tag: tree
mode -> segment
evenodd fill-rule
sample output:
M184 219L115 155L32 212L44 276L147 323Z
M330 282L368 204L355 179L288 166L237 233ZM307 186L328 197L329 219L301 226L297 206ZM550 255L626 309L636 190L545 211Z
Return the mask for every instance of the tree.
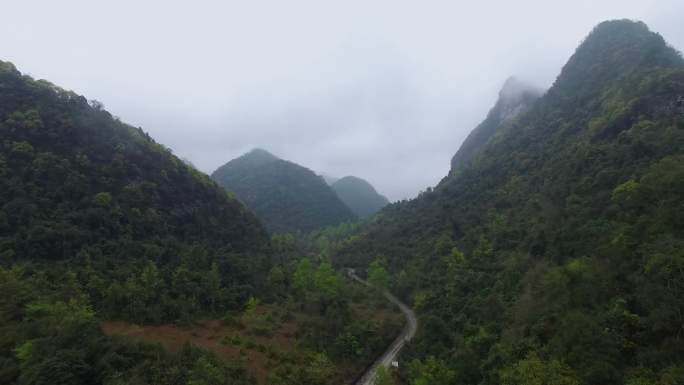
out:
M394 381L388 368L384 367L385 366L380 366L376 372L376 376L374 380L374 385L393 385Z
M106 208L110 207L112 200L112 196L110 193L106 192L101 192L96 194L93 198L93 202L97 205L101 207Z
M309 365L305 370L306 376L308 380L307 384L316 385L322 385L327 384L332 373L333 367L327 355L323 352L319 353L316 353L312 359Z
M205 357L200 357L195 363L191 371L187 385L221 385L226 383L226 379L225 374L220 368Z
M295 271L293 275L293 285L296 289L303 290L308 290L312 288L314 280L314 272L313 267L311 261L307 258L301 258L297 264Z
M322 262L319 266L315 274L314 279L315 287L325 301L332 301L338 296L341 286L341 281L339 277L335 272L332 266L329 262Z
M500 374L501 384L504 385L579 385L580 381L574 377L573 373L567 366L556 360L544 361L535 353L531 353L526 359L519 361L511 366L502 370Z
M254 297L250 297L246 305L246 307L241 318L243 325L248 326L256 321L258 314L256 313L258 304L259 304L259 300Z
M353 334L349 333L345 333L338 336L335 340L334 348L337 355L346 359L355 359L362 355L362 348L358 340Z
M205 288L207 291L208 302L211 310L215 313L217 310L217 306L222 297L221 276L217 262L213 262L210 270L206 275L205 282Z
M25 371L21 377L21 383L29 385L86 385L96 383L98 377L96 371L85 361L84 352L73 350L58 350L54 355L49 357Z
M369 265L368 272L368 282L373 286L380 289L385 289L389 288L390 284L390 276L384 266L384 261L379 256Z
M271 242L274 252L279 259L281 263L292 257L296 254L297 250L297 246L295 237L292 234L288 233L286 234L274 234L271 239Z
M449 254L455 245L453 240L451 236L447 233L442 233L437 239L434 243L434 250L437 256L445 256Z
M430 356L423 362L416 360L412 361L409 365L409 376L411 385L451 385L456 378L456 374L454 370L450 369L445 362L434 357Z
M280 265L274 265L269 272L267 280L269 290L272 296L278 297L283 296L288 292L286 291L287 285L287 276L282 266Z

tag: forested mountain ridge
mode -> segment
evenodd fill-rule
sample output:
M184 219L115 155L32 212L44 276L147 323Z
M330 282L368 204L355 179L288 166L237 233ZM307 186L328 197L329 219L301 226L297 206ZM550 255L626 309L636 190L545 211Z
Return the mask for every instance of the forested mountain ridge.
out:
M549 91L516 119L500 127L468 165L416 199L390 205L337 253L337 263L364 267L373 259L385 261L394 275L394 289L411 298L422 319L418 337L403 359L413 361L404 372L410 383L516 384L541 383L569 384L676 383L684 377L683 321L684 307L684 221L684 63L680 55L642 23L622 19L599 24L576 50Z
M0 383L94 384L112 380L164 383L171 378L182 381L211 368L241 384L248 380L240 369L232 369L201 352L188 348L181 356L170 356L154 348L104 338L99 328L99 319L114 319L150 323L184 321L241 309L249 297L258 292L270 267L270 238L252 213L209 178L183 162L141 130L122 123L97 103L45 81L23 75L10 63L0 62L0 290Z
M112 258L108 263L123 263L145 256L158 263L172 259L173 250L194 245L235 254L261 252L268 247L268 237L254 216L238 201L227 194L207 176L186 165L141 130L122 123L113 117L97 102L90 103L83 97L61 89L43 80L37 81L22 75L10 63L1 63L0 124L3 140L0 157L3 206L0 215L2 225L2 244L0 251L6 262L26 260L40 261L81 260L87 256L95 263Z
M354 176L347 176L333 182L331 186L339 198L360 218L365 218L375 213L390 202L385 196L379 194L371 184L365 180Z
M222 186L233 193L251 209L270 231L280 233L301 231L306 232L352 220L357 218L352 212L338 197L322 178L309 169L288 161L278 158L264 150L255 149L225 164L212 173L211 177Z
M513 77L507 79L499 93L498 100L494 106L489 112L485 120L472 130L451 160L451 169L450 173L454 173L459 169L465 168L468 164L477 153L497 131L503 124L511 121L521 113L527 111L536 100L542 95L542 91Z

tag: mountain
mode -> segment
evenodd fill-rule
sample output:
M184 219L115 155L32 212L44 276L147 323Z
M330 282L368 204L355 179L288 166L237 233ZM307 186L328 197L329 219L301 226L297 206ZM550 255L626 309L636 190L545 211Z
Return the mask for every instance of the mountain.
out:
M0 267L0 382L6 384L59 384L160 383L185 380L211 368L227 375L229 368L202 351L186 348L183 360L153 346L109 338L101 330L101 320L120 320L139 323L187 323L201 317L214 317L241 310L249 297L260 293L270 267L270 238L255 216L207 176L190 167L140 129L122 123L103 108L102 104L58 87L46 81L23 75L10 63L0 61ZM234 371L231 383L248 384L249 376Z
M262 149L255 149L225 164L212 173L211 177L222 186L233 193L251 209L270 231L278 233L291 232L307 232L323 227L335 225L355 219L355 215L338 197L322 178L309 169L277 157Z
M425 382L499 384L554 383L572 384L675 383L684 377L684 346L681 342L684 307L684 197L684 60L663 39L641 22L618 20L598 24L572 55L551 88L518 117L499 126L471 161L414 200L387 205L372 222L347 240L335 254L336 264L363 269L372 262L385 263L394 276L394 291L411 300L420 317L420 331L401 360L410 363L411 370L405 372L408 384Z
M380 195L370 183L360 178L352 176L346 176L334 182L331 186L341 200L360 218L364 218L373 214L389 203L386 197Z
M181 249L196 245L224 253L249 254L260 253L268 243L267 234L254 216L238 201L230 197L205 175L188 166L141 130L118 121L97 102L89 102L83 97L55 86L46 81L23 76L9 63L1 62L0 67L0 125L3 141L0 147L0 203L0 254L5 261L23 261L81 263L87 258L108 268L148 257L157 263L180 260Z
M531 106L542 94L540 90L519 80L513 76L507 79L499 93L498 100L494 106L489 112L485 120L476 127L467 137L451 161L451 174L463 168L469 164L472 159L477 153L497 131L504 123L508 123L520 114L528 110Z

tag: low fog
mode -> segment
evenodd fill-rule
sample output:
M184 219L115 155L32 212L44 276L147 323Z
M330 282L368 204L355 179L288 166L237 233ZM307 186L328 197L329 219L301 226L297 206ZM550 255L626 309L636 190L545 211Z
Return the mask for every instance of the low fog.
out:
M208 173L227 161L257 146L282 157L331 176L355 175L366 179L391 200L409 198L437 182L448 172L450 159L470 130L481 120L495 101L500 86L511 75L544 89L550 86L566 60L595 24L606 19L626 18L642 20L680 51L684 46L684 4L679 0L649 1L531 1L501 2L305 1L192 1L108 1L15 1L3 5L3 21L0 25L0 60L12 61L21 71L101 101L112 114L149 132L155 139Z

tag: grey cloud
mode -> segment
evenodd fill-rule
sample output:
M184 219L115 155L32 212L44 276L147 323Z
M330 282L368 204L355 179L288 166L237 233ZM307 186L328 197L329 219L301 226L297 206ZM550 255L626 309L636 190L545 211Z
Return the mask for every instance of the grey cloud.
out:
M449 160L467 134L494 103L500 86L511 74L545 89L550 85L569 56L594 25L603 20L624 17L643 20L680 50L684 45L684 5L678 0L625 0L554 2L537 0L468 2L436 1L415 2L391 0L326 2L309 0L249 2L239 1L121 1L113 2L29 0L4 4L0 33L0 60L12 60L21 70L103 102L112 113L129 123L140 127L206 172L254 147L265 148L282 157L333 176L355 175L367 179L392 200L411 197L437 182L448 172Z

